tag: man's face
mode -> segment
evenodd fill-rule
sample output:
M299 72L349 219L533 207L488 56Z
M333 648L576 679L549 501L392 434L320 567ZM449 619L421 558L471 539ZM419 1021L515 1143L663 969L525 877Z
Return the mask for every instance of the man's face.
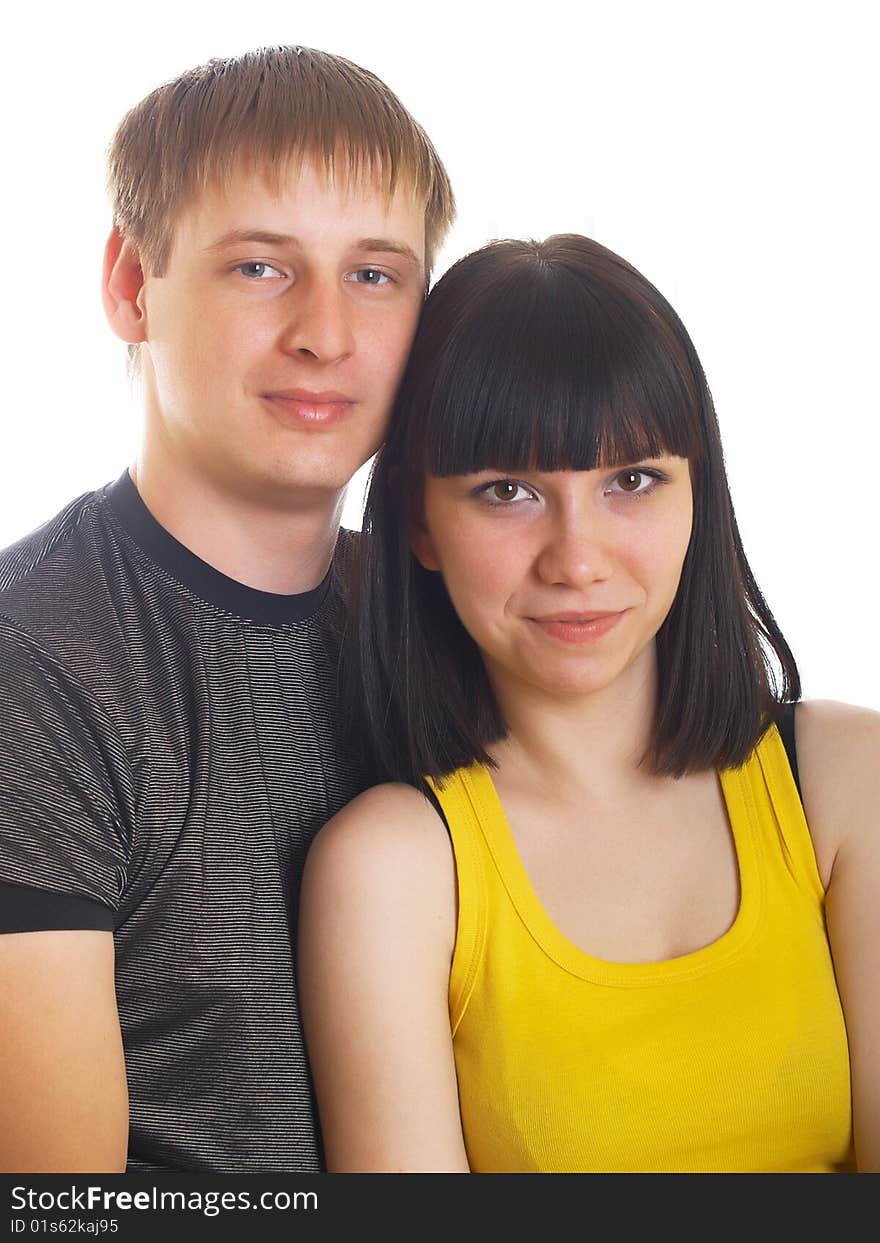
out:
M238 173L224 188L209 189L177 223L169 263L162 277L146 274L139 300L147 336L140 355L147 395L147 444L154 458L174 466L169 478L202 478L215 489L283 507L339 491L380 445L424 297L424 208L403 185L390 199L374 184L331 183L321 169L306 163L292 167L276 194L259 174Z

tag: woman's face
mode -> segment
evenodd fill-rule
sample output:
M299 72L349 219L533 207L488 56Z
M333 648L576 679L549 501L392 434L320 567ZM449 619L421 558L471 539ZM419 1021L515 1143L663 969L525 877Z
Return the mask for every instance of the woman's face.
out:
M583 694L601 690L653 658L653 640L675 597L692 528L692 493L689 466L685 458L666 456L625 465L584 471L522 472L511 475L489 469L475 474L426 478L422 521L413 534L412 549L424 568L440 571L459 618L480 649L493 682L516 680L553 694Z

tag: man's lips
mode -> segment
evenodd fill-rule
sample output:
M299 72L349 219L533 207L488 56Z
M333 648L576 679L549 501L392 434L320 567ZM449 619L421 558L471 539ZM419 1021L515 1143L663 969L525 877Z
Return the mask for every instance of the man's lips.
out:
M327 390L318 392L296 388L264 391L260 396L271 404L274 410L283 414L286 418L295 423L308 426L324 426L338 422L348 414L356 403L354 399L343 393L333 390Z
M570 644L582 644L594 642L613 629L628 610L624 609L615 611L599 611L583 612L561 611L550 615L529 617L528 620L540 628L544 634Z

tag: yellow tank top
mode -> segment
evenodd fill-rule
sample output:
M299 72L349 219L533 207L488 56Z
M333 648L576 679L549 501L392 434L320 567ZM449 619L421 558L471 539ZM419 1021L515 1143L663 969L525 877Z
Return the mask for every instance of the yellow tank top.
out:
M450 827L458 875L459 919L450 982L450 1011L464 1135L471 1169L476 1172L818 1172L853 1169L849 1051L824 923L824 894L803 810L779 734L773 726L742 768L719 773L740 872L740 905L734 923L720 939L690 954L664 961L619 964L595 959L567 940L549 920L527 878L488 771L480 765L460 770L435 790Z

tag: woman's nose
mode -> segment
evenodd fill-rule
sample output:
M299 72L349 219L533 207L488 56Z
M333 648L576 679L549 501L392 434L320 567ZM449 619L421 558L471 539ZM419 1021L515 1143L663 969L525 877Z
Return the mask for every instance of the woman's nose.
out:
M561 515L548 526L545 540L537 561L537 570L541 580L550 585L565 585L579 588L609 578L612 568L612 558L608 540L601 527L601 522L595 514L580 512Z

